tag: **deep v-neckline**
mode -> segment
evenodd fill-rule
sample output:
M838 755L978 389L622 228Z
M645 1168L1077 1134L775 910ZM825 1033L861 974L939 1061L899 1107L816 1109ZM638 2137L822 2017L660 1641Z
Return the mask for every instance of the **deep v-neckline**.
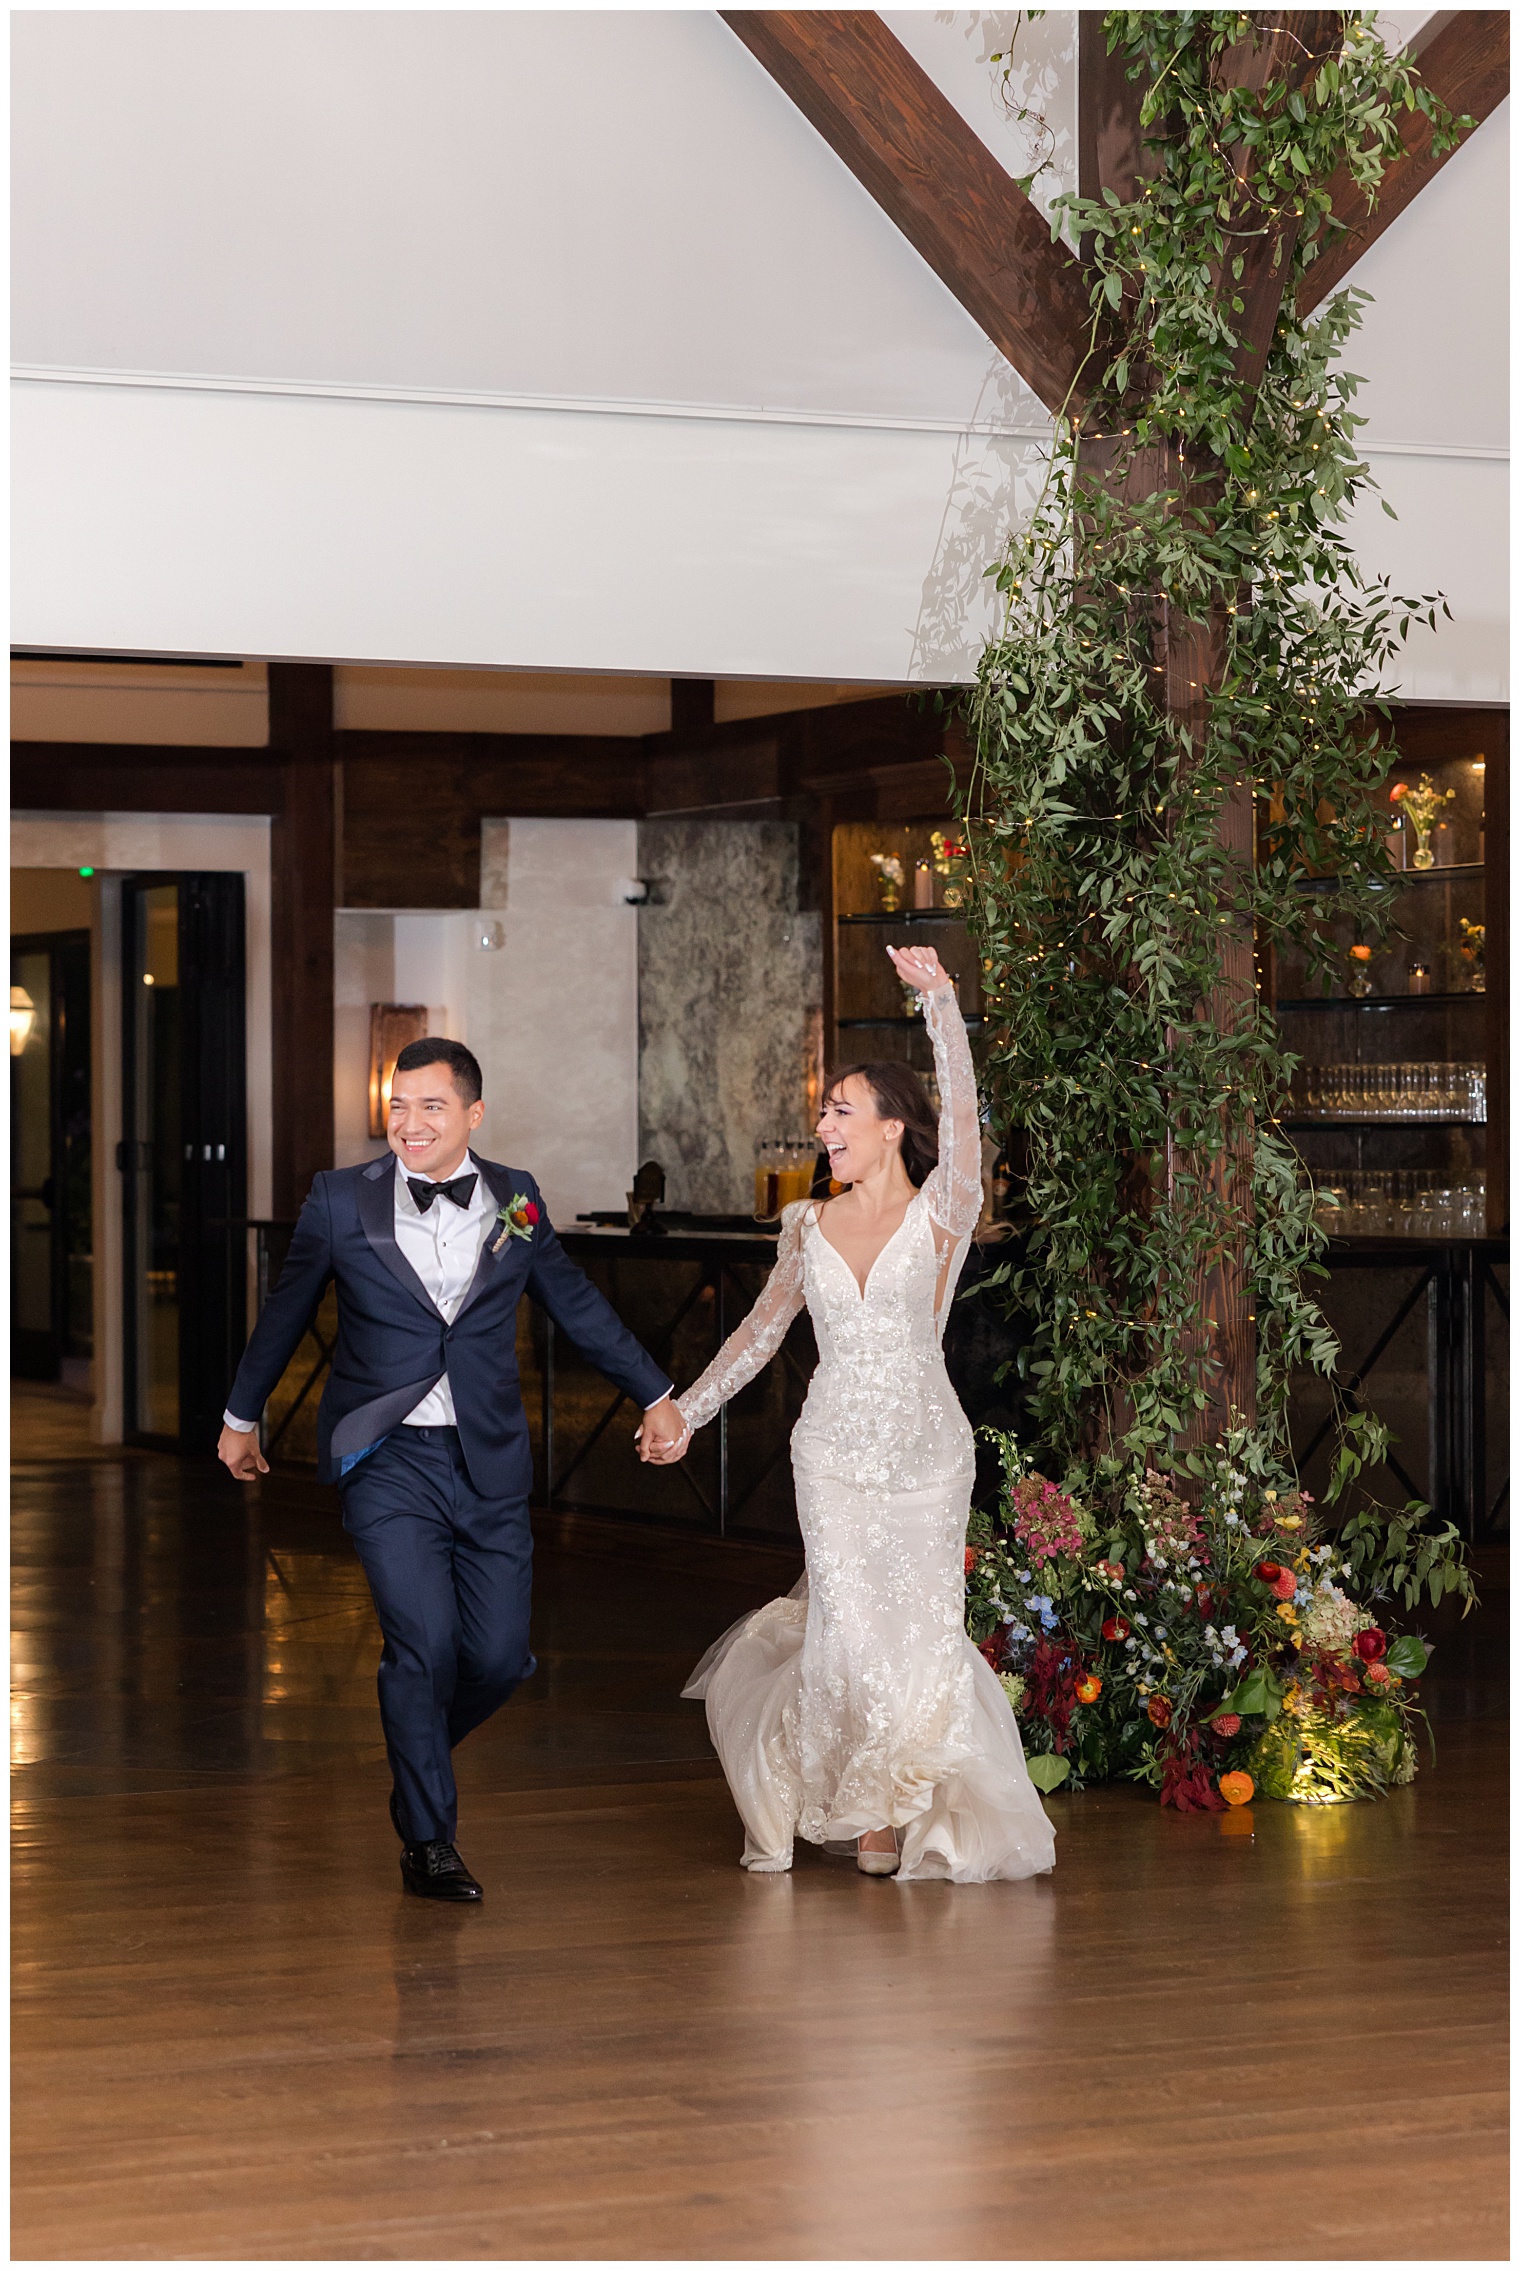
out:
M839 1250L833 1247L822 1228L821 1213L815 1205L813 1213L813 1227L827 1249L840 1263L862 1302L866 1299L870 1283L877 1268L887 1252L906 1227L914 1205L922 1194L916 1189L906 1207L901 1221L879 1250L868 1270L863 1284L857 1276L853 1268Z

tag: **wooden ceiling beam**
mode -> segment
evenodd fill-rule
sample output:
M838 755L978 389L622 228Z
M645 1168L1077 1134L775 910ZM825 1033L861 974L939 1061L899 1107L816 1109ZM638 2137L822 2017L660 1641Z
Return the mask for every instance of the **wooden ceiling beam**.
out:
M734 11L721 11L724 20L861 183L1050 410L1075 409L1091 319L1088 290L1077 260L1052 235L1042 214L873 11Z
M1368 212L1366 198L1343 169L1332 182L1333 211L1347 229L1306 271L1296 303L1303 318L1343 283L1353 266L1455 153L1433 156L1431 123L1421 112L1411 111L1402 115L1400 131L1405 152L1386 171L1373 211ZM1509 19L1507 10L1456 10L1434 16L1409 45L1426 84L1455 115L1470 114L1480 125L1509 94Z

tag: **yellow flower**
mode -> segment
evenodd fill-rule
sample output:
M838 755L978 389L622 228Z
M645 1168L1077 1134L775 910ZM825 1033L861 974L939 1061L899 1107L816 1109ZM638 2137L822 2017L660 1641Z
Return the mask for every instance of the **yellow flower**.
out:
M1296 1609L1288 1602L1280 1605L1277 1611L1280 1620L1291 1626L1298 1622Z

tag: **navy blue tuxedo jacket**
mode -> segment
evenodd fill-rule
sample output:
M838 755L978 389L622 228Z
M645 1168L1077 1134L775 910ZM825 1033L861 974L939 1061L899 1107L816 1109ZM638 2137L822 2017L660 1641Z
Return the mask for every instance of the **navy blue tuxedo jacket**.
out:
M516 1360L515 1310L524 1292L531 1294L591 1361L642 1408L660 1400L672 1385L558 1242L534 1178L519 1169L479 1162L499 1206L520 1195L539 1209L530 1240L511 1236L492 1254L499 1228L488 1235L476 1272L452 1325L444 1318L401 1251L394 1230L394 1155L367 1164L319 1173L304 1204L280 1278L264 1305L239 1367L226 1408L239 1419L256 1420L315 1315L328 1282L336 1281L339 1329L332 1367L318 1414L321 1478L337 1481L344 1463L395 1429L447 1370L464 1457L476 1488L487 1496L527 1499L531 1484L531 1452Z

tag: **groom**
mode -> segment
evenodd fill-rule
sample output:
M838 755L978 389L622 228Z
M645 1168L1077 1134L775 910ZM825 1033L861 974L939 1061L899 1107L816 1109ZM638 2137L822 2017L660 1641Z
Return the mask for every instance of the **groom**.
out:
M256 1442L257 1417L314 1317L329 1279L338 1287L338 1340L318 1419L321 1477L337 1482L345 1523L365 1568L384 1637L378 1684L405 1888L426 1898L478 1901L483 1891L455 1851L456 1793L450 1751L537 1668L529 1649L531 1454L516 1365L515 1318L520 1296L529 1292L611 1381L644 1408L645 1451L675 1444L684 1433L666 1378L559 1244L531 1175L478 1159L467 1146L484 1113L480 1065L467 1047L446 1039L420 1039L397 1055L389 1109L390 1158L319 1174L303 1207L280 1279L257 1320L230 1394L217 1454L240 1482L269 1471Z

